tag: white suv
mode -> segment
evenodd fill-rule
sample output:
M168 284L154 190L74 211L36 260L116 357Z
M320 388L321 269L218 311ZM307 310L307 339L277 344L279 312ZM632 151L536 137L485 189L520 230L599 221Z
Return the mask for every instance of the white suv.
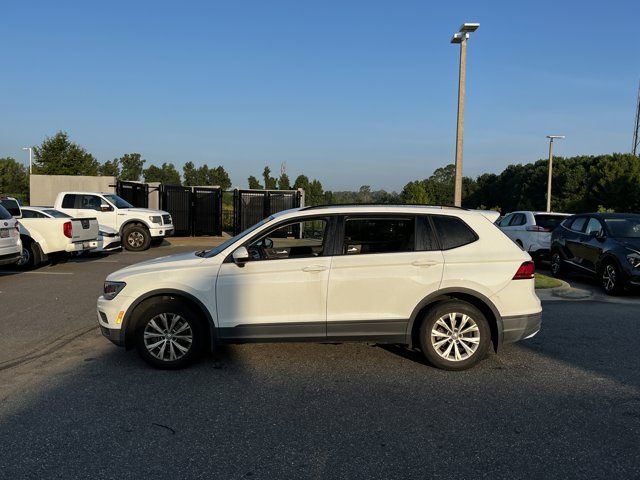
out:
M144 360L159 368L180 368L220 343L306 341L362 341L399 344L421 350L431 363L444 369L459 370L470 367L483 358L491 346L497 351L503 344L534 336L541 326L541 304L534 290L534 267L529 255L521 250L481 213L456 208L412 206L329 206L290 210L273 215L211 250L165 257L133 265L109 275L97 303L98 319L103 334L117 344L138 349Z
M518 211L507 214L499 221L498 225L501 230L519 246L537 260L549 258L550 252L551 233L561 222L567 218L570 214L550 212L522 211Z
M13 217L11 213L0 204L0 265L9 265L17 263L21 258L22 246L19 229L19 222Z

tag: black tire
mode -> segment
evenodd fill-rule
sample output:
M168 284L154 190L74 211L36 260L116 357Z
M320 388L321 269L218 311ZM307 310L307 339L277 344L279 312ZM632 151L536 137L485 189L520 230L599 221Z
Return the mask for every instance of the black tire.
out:
M438 304L427 313L420 327L420 343L422 352L430 363L439 368L447 370L464 370L472 367L485 357L491 342L491 332L489 324L482 312L469 303L458 300L450 300ZM457 360L445 358L449 355L456 356L456 350L461 358ZM464 336L460 337L459 325ZM455 314L453 322L449 314ZM463 315L468 317L467 321L463 319ZM471 331L467 330L472 327L477 327ZM474 350L473 345L477 345ZM442 322L446 327L442 326Z
M39 258L40 258L38 249L35 243L27 240L23 240L22 247L22 256L20 260L16 263L16 268L23 270L29 270L34 268L39 262Z
M600 270L600 278L601 284L606 294L614 296L622 293L624 289L624 282L621 275L621 272L615 261L610 259L604 261Z
M177 299L157 299L159 300L149 304L137 317L135 336L137 349L140 355L147 363L156 368L163 369L178 369L186 367L200 357L207 343L206 330L203 326L201 316L192 310L189 306ZM190 344L185 337L191 335ZM175 319L175 324L172 331L170 328ZM187 348L185 353L179 348ZM159 342L164 342L164 350L162 343L155 345ZM172 359L172 354L178 358ZM162 334L157 327L164 331ZM184 328L185 323L189 326Z
M554 251L551 256L550 265L550 269L552 276L556 277L560 277L565 271L563 261L561 255L558 251Z
M138 225L132 225L125 227L122 238L124 248L129 251L142 251L146 250L150 247L151 239L150 233L146 227Z

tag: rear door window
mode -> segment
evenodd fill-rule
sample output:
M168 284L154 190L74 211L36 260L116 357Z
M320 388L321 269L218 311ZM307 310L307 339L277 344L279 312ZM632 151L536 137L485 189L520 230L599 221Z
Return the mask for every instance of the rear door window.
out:
M47 217L39 212L32 210L22 210L22 214L23 218L45 218Z
M475 242L478 238L477 234L461 219L457 217L441 216L433 216L432 218L442 250L448 250L466 245Z
M534 216L536 225L544 228L549 230L553 230L566 218L565 216L555 215L538 214Z
M508 214L499 222L499 226L502 227L510 226L509 225L510 221L512 220L514 215L512 214Z
M520 226L525 224L526 222L526 218L524 214L520 213L516 214L515 213L509 224L509 226Z
M578 232L583 232L585 225L587 221L587 217L576 217L571 224L569 228L573 231Z
M342 253L348 255L408 252L415 250L415 217L405 216L391 218L365 217L354 217L346 219L344 227L343 249Z

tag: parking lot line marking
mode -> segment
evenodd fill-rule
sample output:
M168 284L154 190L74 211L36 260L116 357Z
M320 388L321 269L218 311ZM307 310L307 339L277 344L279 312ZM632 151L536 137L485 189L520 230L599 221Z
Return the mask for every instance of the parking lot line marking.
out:
M51 272L29 271L0 271L0 275L21 274L31 274L52 275L73 275L73 273L71 272Z

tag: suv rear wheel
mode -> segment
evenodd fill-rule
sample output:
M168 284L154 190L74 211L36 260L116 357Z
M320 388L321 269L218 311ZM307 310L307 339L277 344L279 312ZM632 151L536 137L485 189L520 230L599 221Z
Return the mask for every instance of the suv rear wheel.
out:
M457 300L451 300L439 304L428 312L420 328L420 342L422 351L425 356L434 366L448 370L463 370L471 367L480 361L486 355L491 339L490 327L487 320L480 310L468 303Z
M175 299L168 299L154 302L141 313L137 323L136 332L136 348L143 359L152 366L163 369L177 369L187 366L200 356L206 343L205 338L205 330L198 315L184 303Z

